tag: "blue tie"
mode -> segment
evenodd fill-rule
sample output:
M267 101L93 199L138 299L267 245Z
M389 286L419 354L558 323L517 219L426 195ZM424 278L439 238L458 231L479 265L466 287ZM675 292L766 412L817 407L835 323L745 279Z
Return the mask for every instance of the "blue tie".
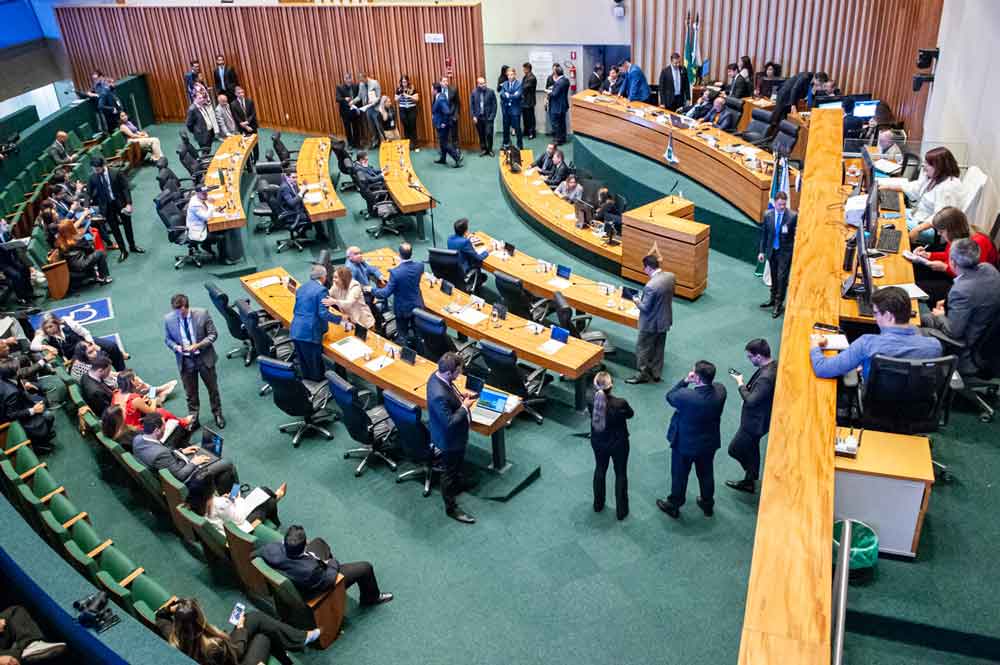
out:
M780 231L781 225L782 213L775 213L775 225L774 232L773 249L777 251L780 247Z

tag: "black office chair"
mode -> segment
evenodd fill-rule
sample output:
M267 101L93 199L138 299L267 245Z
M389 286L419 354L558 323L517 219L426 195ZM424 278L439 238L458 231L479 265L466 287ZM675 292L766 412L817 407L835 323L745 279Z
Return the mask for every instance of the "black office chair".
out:
M524 412L533 418L540 426L543 422L543 416L535 409L547 403L547 399L541 396L541 392L552 379L543 368L534 369L529 366L518 363L516 353L510 348L485 340L480 340L478 345L481 356L490 371L488 378L490 385L519 396L524 404Z
M390 233L401 236L403 225L402 213L394 202L388 190L384 188L384 183L365 183L357 178L356 172L352 172L352 176L359 192L366 203L366 208L363 214L368 220L374 218L378 220L378 225L368 227L364 230L375 238L379 238L383 233Z
M187 254L174 256L174 268L178 271L183 265L193 264L198 268L202 267L204 261L217 258L215 254L205 250L202 242L188 238L184 214L175 200L157 206L157 213L167 232L168 241L173 244L187 248Z
M771 142L771 149L774 154L790 155L798 139L799 127L796 123L788 120L782 120L778 126L778 130Z
M207 168L193 156L186 152L182 152L178 151L180 162L188 172L192 180L195 185L200 185L202 181Z
M925 332L939 339L947 352L958 354L961 359L958 365L958 380L952 383L954 391L975 403L980 408L980 421L986 423L992 422L995 411L994 407L984 398L984 394L995 404L1000 390L1000 318L996 318L970 349L960 341L946 335L940 330L929 328Z
M731 96L728 96L725 101L725 108L735 113L738 119L742 116L743 108L743 99Z
M906 434L930 433L937 430L950 398L952 376L957 368L957 356L951 355L929 359L893 358L877 354L872 358L868 377L862 384L852 375L845 376L844 386L855 389L855 401L860 411L860 425L868 429Z
M523 287L522 280L497 270L494 274L494 282L501 300L509 312L526 319L538 322L545 318L548 312L550 302L546 299L532 300L530 295Z
M294 354L294 346L291 339L283 332L279 321L266 319L263 313L252 308L248 299L240 299L235 302L236 311L240 320L250 339L252 349L251 356L251 361L259 356L267 356L284 361L290 361ZM263 396L271 389L269 384L265 382L259 390L259 395Z
M188 154L195 160L201 163L205 168L211 162L212 156L206 154L199 146L195 146L191 141L187 132L181 129L179 133L180 143L177 152L179 157L184 153Z
M457 250L438 248L428 248L428 261L434 276L447 281L466 293L477 294L481 291L485 278L482 270L474 268L467 272L462 270L459 254Z
M277 197L278 187L270 184L259 178L255 181L255 190L253 194L254 201L251 207L251 213L257 221L254 227L254 232L263 232L269 235L278 223L277 216L270 200Z
M561 292L556 292L552 302L559 326L569 331L572 336L603 347L604 355L612 354L617 350L610 342L605 332L587 330L593 319L591 315L575 313Z
M373 315L375 322L375 330L383 337L387 339L395 339L396 333L396 326L394 314L387 309L383 309L379 302L377 302L373 294L370 290L365 290L363 294L365 301Z
M461 356L464 367L468 367L478 355L474 341L469 341L456 345L455 341L447 332L447 327L444 319L421 308L417 308L413 310L415 328L422 344L422 355L430 360L436 362L447 352L456 352Z
M423 496L428 497L431 492L431 486L434 470L434 463L437 452L431 442L429 431L421 418L421 410L418 406L391 392L384 392L383 399L385 410L395 425L401 446L400 452L405 460L417 465L415 468L400 473L396 479L397 484L409 480L419 480L423 482Z
M223 316L229 332L232 337L241 343L238 347L232 349L225 354L228 359L242 354L245 367L253 362L253 349L249 334L244 326L240 317L234 306L230 304L228 295L220 290L214 282L206 282L205 286L211 301L219 313Z
M161 157L156 163L157 171L157 182L161 191L167 191L178 192L184 194L189 194L192 190L194 186L194 181L190 178L180 178L169 166L169 162L166 157ZM181 183L190 183L190 187L186 187Z
M360 393L356 387L331 370L325 373L330 392L340 408L343 421L353 439L361 444L361 448L350 449L343 454L345 459L360 455L362 459L355 471L355 476L359 478L370 462L381 460L394 472L397 468L396 462L388 456L389 442L394 436L396 431L393 422L384 408L380 406L371 407L362 401L364 395L372 395L366 391Z
M296 150L291 151L287 149L282 139L282 135L280 131L276 131L272 136L272 146L278 158L283 165L289 165L296 154L300 151Z
M354 176L354 161L347 149L347 144L343 141L336 141L331 144L332 150L337 160L339 172L347 177L340 186L340 191L347 191L351 189L357 189L357 185Z
M764 109L754 108L751 113L751 120L745 130L739 134L744 140L756 145L762 145L768 141L771 124L771 111Z
M302 419L278 427L280 432L293 434L292 446L298 448L302 438L308 431L315 431L323 435L328 440L333 439L333 434L320 425L338 419L327 407L330 394L325 382L307 382L299 378L292 363L260 355L257 360L262 379L272 388L274 404L288 415Z
M920 156L913 153L903 152L903 161L900 176L905 178L910 181L917 180L920 174L922 160Z
M288 237L277 241L276 246L276 253L280 253L290 247L300 252L304 249L303 243L311 242L311 239L304 237L310 226L309 218L299 211L293 210L284 210L280 199L276 193L266 199L267 203L271 210L271 216L272 222L269 230L284 229L289 233Z

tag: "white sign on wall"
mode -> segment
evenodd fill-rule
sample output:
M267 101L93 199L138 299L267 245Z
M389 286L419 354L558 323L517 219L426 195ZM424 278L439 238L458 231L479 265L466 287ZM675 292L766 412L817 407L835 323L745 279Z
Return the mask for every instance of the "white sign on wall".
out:
M444 44L444 37L443 33L425 33L425 43L432 44Z
M554 60L552 51L530 51L528 59L532 66L533 72L537 75L548 75L552 68Z

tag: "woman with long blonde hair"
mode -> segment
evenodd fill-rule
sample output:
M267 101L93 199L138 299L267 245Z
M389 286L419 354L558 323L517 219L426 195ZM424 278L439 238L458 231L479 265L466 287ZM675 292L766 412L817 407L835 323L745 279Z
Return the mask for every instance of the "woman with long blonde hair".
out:
M595 458L595 470L593 480L594 501L593 505L595 512L601 512L605 504L607 470L610 462L614 463L616 515L619 520L623 520L628 514L629 510L627 490L627 465L629 450L629 436L627 420L633 417L634 412L626 400L611 395L613 380L608 372L602 371L596 375L593 382L594 392L591 414L591 443Z

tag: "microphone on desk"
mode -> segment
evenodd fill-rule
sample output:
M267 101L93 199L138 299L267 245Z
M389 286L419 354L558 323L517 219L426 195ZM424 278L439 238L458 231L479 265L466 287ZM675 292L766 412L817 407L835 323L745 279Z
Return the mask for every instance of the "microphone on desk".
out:
M294 298L296 294L264 294L269 298Z

